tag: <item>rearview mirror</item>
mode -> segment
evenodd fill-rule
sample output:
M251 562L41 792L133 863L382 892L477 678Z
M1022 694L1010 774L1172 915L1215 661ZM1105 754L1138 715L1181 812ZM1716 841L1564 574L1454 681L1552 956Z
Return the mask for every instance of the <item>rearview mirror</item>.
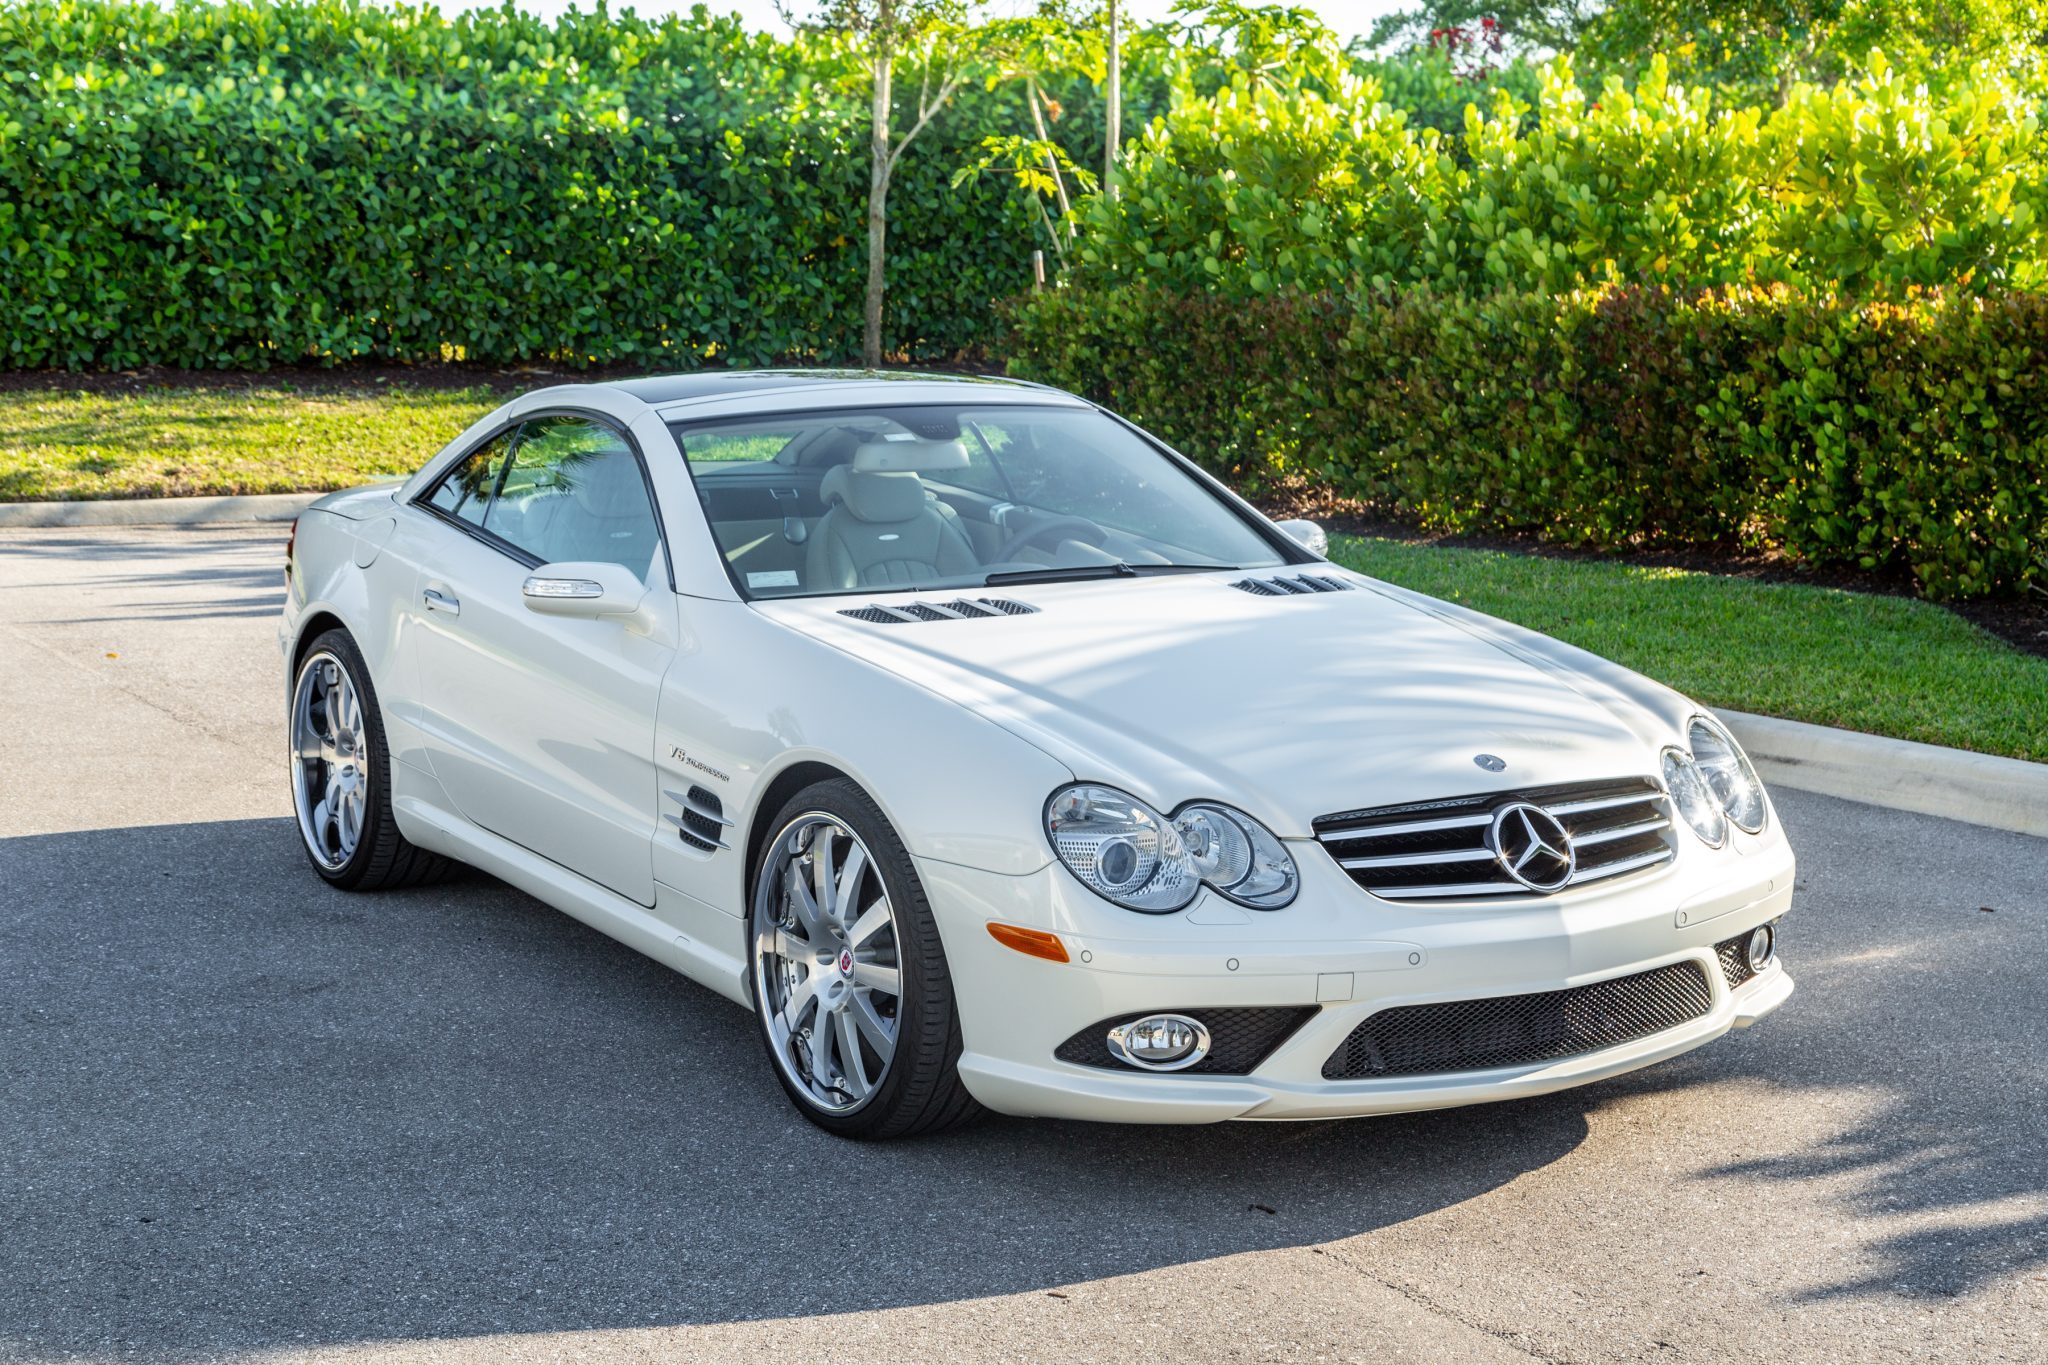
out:
M527 609L546 615L587 618L634 614L648 590L640 577L622 566L610 563L572 561L542 565L524 580L522 593Z
M1327 556L1328 536L1324 528L1315 521L1306 519L1287 519L1276 524L1293 539L1311 552L1319 556Z

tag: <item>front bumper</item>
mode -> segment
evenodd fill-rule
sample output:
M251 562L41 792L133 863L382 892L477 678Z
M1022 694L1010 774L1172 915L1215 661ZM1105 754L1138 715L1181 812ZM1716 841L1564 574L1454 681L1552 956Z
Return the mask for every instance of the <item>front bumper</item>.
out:
M1085 891L1057 864L1019 878L920 860L920 872L939 919L963 1023L962 1081L982 1104L1009 1114L1127 1122L1186 1123L1239 1119L1309 1119L1416 1111L1548 1093L1656 1063L1755 1022L1790 997L1793 979L1779 963L1732 989L1713 946L1786 913L1793 889L1793 859L1780 837L1731 853L1535 902L1420 908L1370 898L1313 848L1301 850L1304 888L1295 905L1274 913L1247 911L1207 894L1183 914L1151 918L1117 910ZM1631 1041L1534 1065L1356 1080L1327 1080L1322 1067L1363 1019L1389 1007L1527 994L1581 986L1688 960L1698 963L1711 991L1705 1015ZM1120 1015L1149 1011L1317 1005L1316 1014L1245 1076L1114 1070L1060 1061L1054 1053L1075 1032ZM1059 933L1073 960L1062 965L1012 952L986 934L992 920Z

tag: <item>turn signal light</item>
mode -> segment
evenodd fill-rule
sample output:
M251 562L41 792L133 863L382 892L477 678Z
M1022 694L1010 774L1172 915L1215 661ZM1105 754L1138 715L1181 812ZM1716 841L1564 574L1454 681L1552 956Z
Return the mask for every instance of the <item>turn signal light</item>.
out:
M1061 939L1054 933L989 921L988 931L998 942L1023 954L1059 963L1069 963L1069 955Z

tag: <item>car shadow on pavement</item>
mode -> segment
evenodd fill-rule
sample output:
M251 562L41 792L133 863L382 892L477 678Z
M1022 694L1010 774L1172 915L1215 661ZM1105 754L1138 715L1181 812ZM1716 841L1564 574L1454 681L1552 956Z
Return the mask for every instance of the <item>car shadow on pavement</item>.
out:
M2044 1189L2043 1153L2015 1146L2038 1127L2039 1086L2021 1107L1985 1068L1921 1067L1921 1051L1959 1059L1942 1011L2022 1007L1968 1002L1969 973L2025 971L2024 960L1988 964L1905 918L1883 947L1924 953L1911 1004L1868 984L1869 947L1825 913L1801 928L1802 997L1770 1049L1725 1045L1589 1089L1517 1103L1366 1122L1170 1129L996 1120L935 1140L856 1146L824 1136L788 1109L741 1009L484 876L429 889L358 898L326 889L305 866L289 820L260 820L32 836L0 841L0 1331L0 1348L33 1354L142 1352L154 1359L329 1343L756 1320L976 1298L1365 1233L1474 1199L1573 1153L1588 1136L1588 1113L1631 1092L1739 1082L1767 1099L1771 1084L1876 1087L1893 1108L1822 1148L1710 1171L1703 1180L1808 1182L1860 1167L1867 1199L1954 1211ZM1882 1245L1882 1283L1956 1294L2040 1251L2040 1228L1956 1218L1932 1241L1918 1229Z
M479 876L433 889L361 897L328 890L305 866L290 821L262 820L34 836L0 840L0 1204L0 1349L37 1353L141 1351L156 1358L338 1342L739 1320L848 1311L1033 1290L1245 1251L1334 1240L1464 1201L1568 1154L1587 1133L1576 1104L1542 1102L1377 1123L1153 1129L993 1120L939 1139L859 1146L826 1136L796 1116L773 1080L749 1017L737 1007L496 881Z

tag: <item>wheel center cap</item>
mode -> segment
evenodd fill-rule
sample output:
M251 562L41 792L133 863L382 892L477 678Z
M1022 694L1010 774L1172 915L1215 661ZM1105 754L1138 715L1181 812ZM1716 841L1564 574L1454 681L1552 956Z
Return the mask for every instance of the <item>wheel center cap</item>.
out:
M838 959L838 969L844 975L851 975L854 965L854 961L850 949L843 948Z

